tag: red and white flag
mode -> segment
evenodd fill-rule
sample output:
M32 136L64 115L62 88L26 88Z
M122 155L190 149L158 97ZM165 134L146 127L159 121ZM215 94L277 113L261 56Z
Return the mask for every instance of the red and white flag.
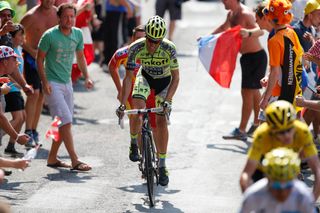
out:
M46 139L50 139L50 138L54 140L55 141L59 141L60 137L59 132L59 126L61 123L61 121L59 117L55 116L55 117L49 128L46 133Z
M84 47L84 53L87 65L90 65L94 60L94 49L93 42L91 34L91 31L89 27L89 24L92 18L92 14L90 10L86 10L76 16L76 22L75 26L81 29L83 37ZM77 81L82 75L82 73L79 68L75 57L74 60L72 68L72 75L71 77L73 82ZM93 6L94 6L94 1L92 0L80 0L76 3L79 8L89 3Z
M230 88L232 77L235 69L237 56L240 50L242 39L240 33L241 26L237 26L221 33L204 37L201 38L198 43L199 49L199 56L200 60L212 78L220 85L225 88Z

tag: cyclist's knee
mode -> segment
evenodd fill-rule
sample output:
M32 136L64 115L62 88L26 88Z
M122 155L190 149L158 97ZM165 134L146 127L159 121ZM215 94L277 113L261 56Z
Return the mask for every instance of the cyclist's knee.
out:
M144 109L146 106L146 100L141 98L135 98L135 96L132 100L132 104L134 109Z

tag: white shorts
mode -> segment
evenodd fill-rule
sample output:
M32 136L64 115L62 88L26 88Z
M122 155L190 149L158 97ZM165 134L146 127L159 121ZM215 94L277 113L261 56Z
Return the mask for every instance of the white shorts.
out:
M64 124L72 123L73 117L74 104L73 101L73 89L72 84L71 82L66 84L54 82L50 81L49 83L51 87L51 94L45 96L47 104L48 104L50 111L51 116L53 117L58 116L61 120L61 126L66 125Z

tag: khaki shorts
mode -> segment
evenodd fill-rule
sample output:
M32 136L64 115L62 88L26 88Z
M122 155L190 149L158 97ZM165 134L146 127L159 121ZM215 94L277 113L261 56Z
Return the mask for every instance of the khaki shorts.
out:
M45 96L47 104L48 104L52 118L56 116L60 118L62 122L60 126L62 126L69 123L72 123L73 117L74 104L73 101L73 89L72 84L71 82L66 84L54 82L49 82L49 83L51 87L51 94Z

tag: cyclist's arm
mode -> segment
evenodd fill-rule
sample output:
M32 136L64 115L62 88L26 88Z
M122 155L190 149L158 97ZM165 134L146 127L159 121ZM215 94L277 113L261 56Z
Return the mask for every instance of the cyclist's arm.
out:
M133 75L133 71L131 70L126 70L126 74L123 80L123 84L121 94L121 104L125 105L131 90L132 82L132 78L134 77Z
M317 155L313 156L308 159L308 164L312 171L314 175L315 182L314 183L313 192L315 200L317 200L320 194L320 163Z
M170 85L168 89L167 95L165 99L165 100L170 101L171 101L177 89L179 82L179 69L175 69L177 70L173 70L171 71L172 79Z
M115 53L114 55L111 59L108 64L109 71L113 81L115 85L118 92L118 96L117 97L120 102L121 100L121 91L122 89L120 77L118 71L119 71L119 67L117 63L116 64Z
M248 159L244 168L241 174L240 179L240 183L241 191L243 192L250 186L251 182L251 178L257 167L258 163L257 161Z

